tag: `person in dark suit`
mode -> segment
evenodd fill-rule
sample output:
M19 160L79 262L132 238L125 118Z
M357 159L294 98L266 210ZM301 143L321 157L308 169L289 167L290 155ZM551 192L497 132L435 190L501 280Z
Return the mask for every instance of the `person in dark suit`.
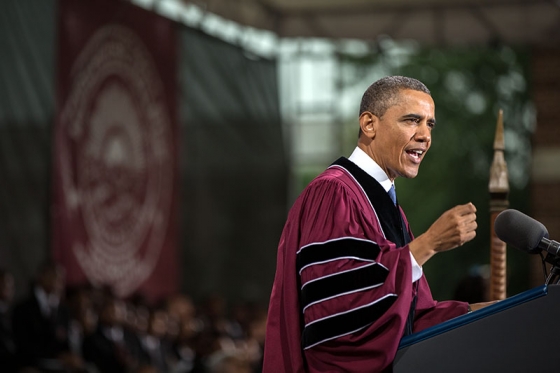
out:
M166 338L167 332L167 326L169 322L169 315L164 308L152 308L149 315L148 326L146 334L141 337L141 342L143 350L149 358L149 364L157 369L158 372L165 373L170 371L170 360L172 353L171 346Z
M70 352L68 341L68 330L70 318L68 310L63 302L63 296L65 285L65 271L61 266L53 262L47 261L39 267L34 284L28 297L15 306L13 316L13 332L18 359L22 367L31 367L46 372L73 370L79 369L81 365L81 358Z
M14 280L12 274L8 271L0 269L0 366L3 372L17 372L17 366L15 354L16 348L13 336L11 322L11 309L14 292Z
M108 296L100 310L98 326L95 332L85 338L82 346L83 356L86 361L95 365L99 372L108 373L118 373L132 371L141 367L143 363L148 362L148 357L143 354L139 339L134 333L124 326L126 312L126 308L123 301L114 297Z

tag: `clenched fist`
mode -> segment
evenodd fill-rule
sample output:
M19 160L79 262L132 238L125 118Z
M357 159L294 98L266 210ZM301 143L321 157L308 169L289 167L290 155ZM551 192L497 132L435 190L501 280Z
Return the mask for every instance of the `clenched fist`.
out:
M476 220L476 208L471 202L463 205L458 205L442 214L432 225L426 232L418 237L410 243L409 247L419 265L422 265L437 252L447 251L462 245L475 237L477 225Z

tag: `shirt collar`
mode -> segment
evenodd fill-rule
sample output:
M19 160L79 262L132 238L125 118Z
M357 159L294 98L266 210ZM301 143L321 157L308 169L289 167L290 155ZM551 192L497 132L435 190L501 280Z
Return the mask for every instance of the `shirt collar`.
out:
M110 327L104 327L102 330L103 334L109 339L114 342L118 342L122 340L124 336L124 333L122 328L117 326L114 326Z
M359 167L381 184L382 187L388 192L390 188L395 184L391 181L381 167L368 155L364 151L357 146L348 159Z
M36 298L38 302L42 313L47 316L50 314L50 309L48 299L48 297L45 291L40 287L35 287L34 289L34 293Z

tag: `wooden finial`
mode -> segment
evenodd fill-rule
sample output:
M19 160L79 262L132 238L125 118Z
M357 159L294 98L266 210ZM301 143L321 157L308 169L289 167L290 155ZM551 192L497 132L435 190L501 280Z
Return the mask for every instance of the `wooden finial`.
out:
M494 144L494 156L490 171L489 189L490 193L508 193L509 189L508 174L507 167L504 156L505 145L504 136L503 116L503 112L500 108L498 115Z
M501 300L506 298L506 244L497 237L494 228L494 222L498 214L508 208L508 197L509 187L507 167L504 156L505 144L504 137L503 112L500 108L498 115L494 145L494 156L490 171L489 192L490 192L491 236L490 249L491 253L490 300Z
M504 110L500 109L498 115L497 123L496 128L494 144L494 151L499 150L504 151L505 149L504 133L503 118L503 111Z

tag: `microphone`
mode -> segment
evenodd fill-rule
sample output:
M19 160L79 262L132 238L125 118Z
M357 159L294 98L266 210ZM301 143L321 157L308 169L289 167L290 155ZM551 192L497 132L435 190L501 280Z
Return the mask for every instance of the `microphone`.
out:
M494 225L495 232L501 240L522 251L526 251L530 254L537 254L543 250L555 256L560 255L560 243L553 240L548 239L548 232L545 226L536 220L514 209L508 209L500 213L496 218Z

